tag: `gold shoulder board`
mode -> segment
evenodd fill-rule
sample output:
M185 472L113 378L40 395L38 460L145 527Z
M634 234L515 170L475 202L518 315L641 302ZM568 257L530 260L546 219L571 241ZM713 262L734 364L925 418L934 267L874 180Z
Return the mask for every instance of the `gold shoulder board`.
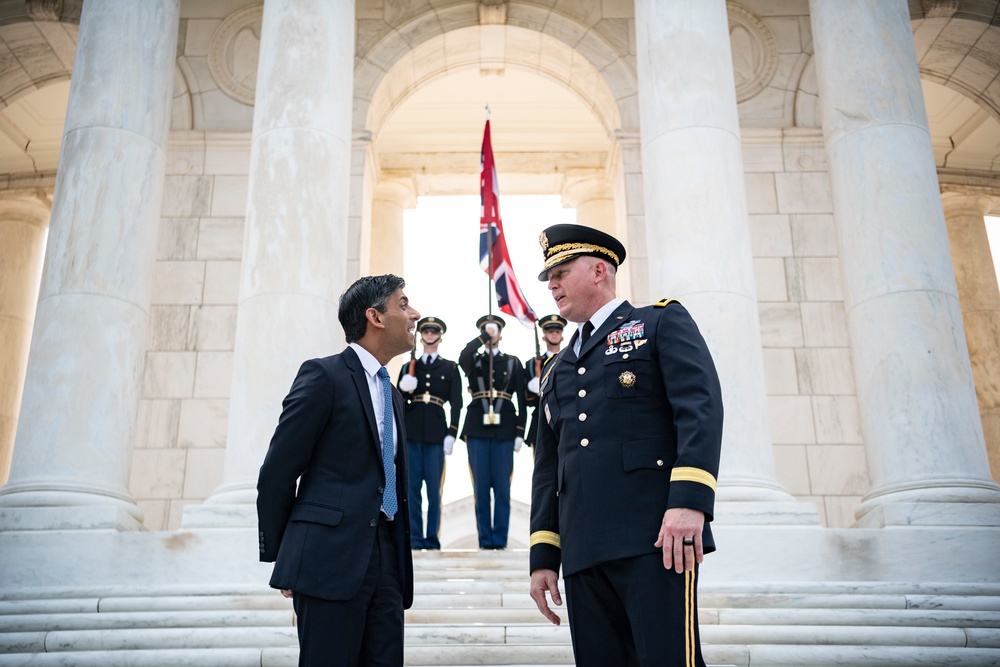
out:
M665 307L672 302L677 302L677 299L668 298L664 298L654 304L654 307L661 308Z

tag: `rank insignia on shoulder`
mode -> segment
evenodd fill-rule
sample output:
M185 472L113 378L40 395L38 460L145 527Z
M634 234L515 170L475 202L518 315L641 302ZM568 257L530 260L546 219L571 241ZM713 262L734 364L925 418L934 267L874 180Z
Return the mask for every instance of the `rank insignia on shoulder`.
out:
M677 300L672 298L664 298L654 304L654 307L658 308L662 308L673 302L677 302Z

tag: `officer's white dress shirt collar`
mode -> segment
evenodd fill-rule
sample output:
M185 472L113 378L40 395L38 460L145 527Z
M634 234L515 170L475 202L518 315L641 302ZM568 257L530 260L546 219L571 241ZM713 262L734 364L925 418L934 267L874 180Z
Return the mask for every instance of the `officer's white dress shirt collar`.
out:
M422 360L424 364L429 365L435 361L437 357L437 353L432 353L428 354L426 353L422 355Z
M589 320L593 326L594 331L597 331L604 323L607 319L624 301L624 299L614 298L595 312ZM581 340L580 335L575 335L573 349L574 353L579 357L581 345ZM577 331L582 332L583 323L577 323Z

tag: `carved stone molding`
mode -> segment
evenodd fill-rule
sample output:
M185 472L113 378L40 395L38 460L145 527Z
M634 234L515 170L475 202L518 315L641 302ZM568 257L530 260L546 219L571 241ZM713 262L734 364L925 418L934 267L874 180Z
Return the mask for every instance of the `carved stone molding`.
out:
M25 0L25 10L28 17L35 21L60 21L64 4L63 0Z
M259 52L263 5L256 5L239 10L225 19L216 30L210 42L208 58L211 74L221 90L233 99L249 106L254 105Z
M505 25L507 21L507 15L508 5L507 0L480 0L478 7L480 25Z
M727 2L729 27L737 101L742 102L755 96L767 87L775 75L778 64L777 42L766 24L755 14L737 4Z
M950 18L955 14L959 6L959 0L922 0L922 4L926 18Z

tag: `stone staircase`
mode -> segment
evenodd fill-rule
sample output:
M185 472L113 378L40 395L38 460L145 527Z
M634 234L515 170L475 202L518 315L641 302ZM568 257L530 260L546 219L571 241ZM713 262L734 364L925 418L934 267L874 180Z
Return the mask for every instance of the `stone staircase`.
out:
M706 582L700 589L700 620L705 655L709 664L762 667L848 665L1000 665L1000 584L828 583L739 584ZM296 634L290 602L264 585L193 585L42 588L0 591L0 665L118 666L286 667L297 664ZM406 617L406 664L411 665L565 665L574 663L567 622L557 628L544 621L527 594L527 552L444 551L415 553L416 601Z

